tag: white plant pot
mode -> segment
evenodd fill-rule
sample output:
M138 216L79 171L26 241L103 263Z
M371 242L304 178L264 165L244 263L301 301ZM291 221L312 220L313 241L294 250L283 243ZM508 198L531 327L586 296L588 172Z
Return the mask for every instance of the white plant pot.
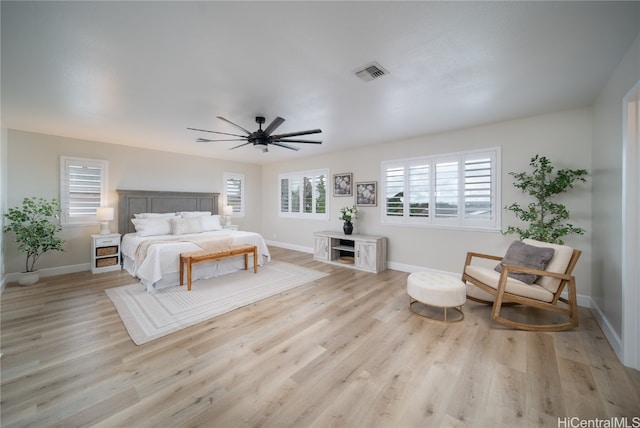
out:
M19 277L18 280L18 284L23 286L28 285L32 285L38 282L39 280L39 271L34 271L32 272L22 272Z

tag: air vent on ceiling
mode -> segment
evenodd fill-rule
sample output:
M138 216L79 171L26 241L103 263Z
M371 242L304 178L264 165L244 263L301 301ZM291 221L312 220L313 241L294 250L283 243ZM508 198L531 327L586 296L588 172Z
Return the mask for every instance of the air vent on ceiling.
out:
M363 80L367 82L378 78L388 74L388 71L383 68L380 64L374 62L374 63L362 67L355 71L356 76Z

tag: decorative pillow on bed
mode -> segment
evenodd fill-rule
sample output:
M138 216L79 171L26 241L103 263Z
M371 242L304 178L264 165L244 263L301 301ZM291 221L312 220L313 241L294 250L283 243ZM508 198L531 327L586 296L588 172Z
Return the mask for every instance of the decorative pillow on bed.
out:
M187 212L181 212L179 213L183 218L194 217L211 216L212 213L209 211L191 211Z
M131 220L135 227L136 231L139 236L145 236L164 235L171 234L171 230L170 217L162 217L160 218L153 218L143 219L137 218Z
M527 267L542 270L546 268L553 256L555 251L553 248L532 246L519 241L513 241L502 260L494 269L499 272L502 272L502 265L513 265ZM513 278L521 281L527 284L533 284L536 280L538 275L516 272L512 272L508 275Z
M220 216L218 215L213 215L209 216L205 216L199 217L201 219L202 223L202 227L203 231L211 231L220 230L223 228L222 227L220 223Z
M189 217L187 218L173 218L170 220L171 226L171 233L175 235L188 234L195 233L199 233L203 232L202 217Z
M177 216L178 215L174 212L170 212L172 213L140 213L134 214L134 217L138 219L142 219L161 218L168 218Z

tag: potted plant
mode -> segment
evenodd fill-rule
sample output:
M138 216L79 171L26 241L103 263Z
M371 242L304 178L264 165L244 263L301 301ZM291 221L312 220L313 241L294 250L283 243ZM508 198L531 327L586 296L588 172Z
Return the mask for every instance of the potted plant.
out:
M504 234L518 233L521 239L529 238L544 242L563 244L562 238L569 234L583 234L585 230L565 222L569 217L569 212L564 205L553 201L553 197L572 188L575 182L586 182L587 171L583 169L560 169L555 172L550 160L543 156L534 155L529 164L533 169L532 173L525 172L517 173L513 172L509 173L515 178L514 186L531 196L535 200L524 207L516 202L504 208L513 212L518 219L530 223L526 229L510 225Z
M356 219L358 211L356 206L355 206L341 208L340 211L341 215L340 215L339 219L344 221L343 230L346 235L351 235L353 231L353 227L352 220Z
M58 199L46 200L42 197L23 198L22 207L10 208L5 215L6 223L3 229L4 232L13 232L18 246L18 251L26 254L25 270L18 282L22 285L28 285L36 283L39 279L39 273L34 267L40 256L48 251L64 251L63 245L64 241L55 236L61 229L58 221L60 210L60 205Z

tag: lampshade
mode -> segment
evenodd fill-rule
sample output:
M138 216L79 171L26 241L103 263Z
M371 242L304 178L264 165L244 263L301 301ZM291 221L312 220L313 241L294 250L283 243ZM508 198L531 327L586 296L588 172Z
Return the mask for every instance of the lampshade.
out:
M227 216L232 215L233 213L233 206L228 205L223 207L223 214Z
M103 221L109 221L114 219L114 208L108 207L100 207L102 208L97 208L96 215L98 220Z
M100 234L104 235L106 234L110 234L109 221L114 219L114 208L108 207L101 207L96 209L96 215L97 219L101 222Z

